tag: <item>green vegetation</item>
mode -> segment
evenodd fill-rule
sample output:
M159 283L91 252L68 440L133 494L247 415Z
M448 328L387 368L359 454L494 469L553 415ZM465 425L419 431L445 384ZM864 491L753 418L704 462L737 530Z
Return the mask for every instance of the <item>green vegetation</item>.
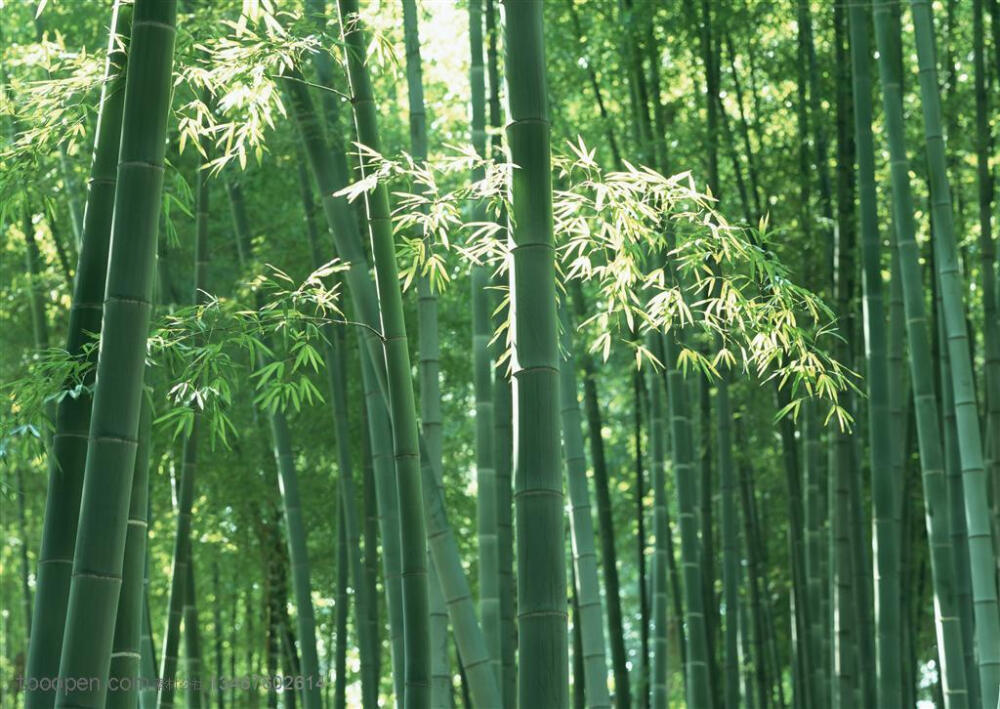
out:
M0 414L0 707L364 707L800 709L996 709L1000 690L1000 338L996 184L1000 167L1000 4L997 0L822 3L481 0L366 2L352 1L0 0Z

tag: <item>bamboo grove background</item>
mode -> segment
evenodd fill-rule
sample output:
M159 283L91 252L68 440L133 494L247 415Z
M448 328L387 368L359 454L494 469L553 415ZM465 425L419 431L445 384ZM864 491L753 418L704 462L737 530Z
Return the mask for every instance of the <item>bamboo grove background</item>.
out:
M3 148L0 156L0 352L3 423L0 427L0 707L22 707L693 707L1000 707L1000 286L996 262L1000 23L998 0L730 0L457 0L395 1L1 0ZM101 677L97 686L50 689L39 678ZM108 691L107 678L143 678L129 690ZM284 676L287 686L241 680Z

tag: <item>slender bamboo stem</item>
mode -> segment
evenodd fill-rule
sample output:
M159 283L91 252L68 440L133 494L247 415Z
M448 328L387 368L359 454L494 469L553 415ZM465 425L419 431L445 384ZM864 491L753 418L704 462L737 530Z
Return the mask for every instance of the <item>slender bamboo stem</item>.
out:
M880 241L876 200L870 69L869 22L865 7L849 7L850 46L853 87L855 137L858 153L859 209L861 233L863 305L868 404L868 423L873 505L876 589L876 646L877 706L902 706L901 649L901 624L898 601L900 592L900 538L898 502L902 488L892 472L898 439L893 436L890 414L890 374L886 337L886 320L884 307Z
M580 635L580 654L582 661L586 703L587 707L611 707L602 620L603 613L599 585L593 526L586 473L586 459L583 442L573 341L573 324L567 311L568 305L564 300L560 309L563 358L560 364L561 417L571 510L570 521L574 567L574 579L578 609L577 613Z
M122 589L119 598L109 677L117 681L118 690L108 693L107 707L135 707L139 696L139 679L142 675L140 664L142 635L145 624L145 586L144 581L147 553L149 459L152 415L148 397L143 396L138 433L138 442L129 508L128 525L125 548Z
M934 47L934 27L931 6L926 0L911 0L918 59L926 151L931 192L935 257L940 284L952 380L967 522L969 554L971 564L980 689L983 706L991 709L1000 697L1000 609L994 565L994 553L977 401L962 293L965 287L960 273L953 224L951 198L941 120L941 104Z
M597 386L598 375L593 360L587 352L581 355L584 372L584 400L588 429L589 445L593 462L594 483L597 508L602 567L607 608L607 627L615 680L614 698L618 709L627 707L630 699L629 682L620 597L620 586L611 499L608 466L606 459L601 409ZM578 282L574 282L570 289L577 318L584 318L586 310L583 291Z
M198 616L194 568L192 554L192 545L189 538L186 554L188 558L188 566L184 578L185 593L183 606L186 677L186 706L190 709L200 709L202 705L203 690L202 685L202 666L200 624Z
M699 562L697 521L695 517L696 497L693 478L693 443L688 402L688 391L682 373L676 367L679 345L672 337L662 336L661 342L670 412L670 424L681 543L681 555L683 566L687 656L686 669L687 680L686 689L689 706L712 707L712 694L709 676L708 647L704 616L704 599L701 566Z
M422 272L417 278L421 426L434 470L442 470L442 420L440 400L439 357L437 297L429 276ZM423 88L423 71L421 59L418 14L415 0L403 0L403 9L411 150L416 160L422 162L426 161L428 146ZM437 575L428 549L431 662L431 706L436 707L448 707L450 702L451 682L448 643L447 614ZM441 487L440 475L435 475L435 485Z
M170 580L168 621L164 636L163 664L161 668L161 676L168 680L161 686L158 699L160 707L172 707L175 692L173 681L175 676L177 651L180 635L180 625L187 584L185 575L191 568L190 550L191 518L198 458L198 444L202 418L200 412L195 411L190 431L184 443L183 462L178 498L177 517L174 545L173 571ZM208 222L210 190L207 171L202 164L197 174L195 218L196 222L194 252L195 252L193 292L193 303L200 304L206 302L207 297L208 235ZM204 140L201 147L207 151L208 143Z
M493 366L489 344L492 336L490 278L486 266L474 265L470 278L471 292L473 375L476 417L477 527L479 550L480 613L483 630L494 673L499 680L501 672L501 644L499 582L499 559L497 482L494 464ZM486 120L482 6L481 0L470 0L469 7L471 114L471 142L478 155L486 157ZM474 221L485 221L487 217L484 203L476 203L473 208ZM486 177L483 167L476 167L470 176L474 182Z
M335 194L347 185L346 156L341 143L328 150L323 142L321 130L310 98L300 81L289 81L287 88L313 174L323 198L323 207L339 257L350 266L345 275L357 319L372 328L365 332L366 359L371 365L372 384L384 407L388 402L385 365L380 339L373 334L379 331L375 288L362 249L357 224L345 197ZM488 667L478 661L486 655L485 646L454 537L449 524L441 492L434 481L441 472L434 468L425 441L420 437L422 487L427 521L427 536L456 638L470 674L470 683L479 705L496 706L499 702L495 697L496 685Z
M937 602L934 607L938 651L941 662L944 703L947 708L968 706L963 664L961 631L955 603L954 571L947 532L948 517L938 410L931 377L931 360L917 245L914 239L915 228L908 170L909 164L904 143L900 67L896 60L901 34L887 0L874 0L874 23L890 162L896 243L903 294L910 365L924 492L925 520L931 552L931 573Z
M365 195L371 242L374 259L385 355L389 399L392 411L393 434L400 512L406 658L406 684L405 707L425 707L430 701L430 655L425 525L419 454L418 430L409 356L390 214L387 187L381 183ZM364 30L358 19L357 0L339 0L342 36L347 49L347 59L357 135L361 144L376 152L380 149L376 109L367 67L364 62L367 46ZM371 169L363 158L361 164L363 176Z
M651 706L655 709L662 709L668 706L668 639L667 598L667 541L668 531L666 482L664 471L665 452L664 447L666 435L664 420L662 382L655 372L650 371L647 384L650 402L649 412L650 483L653 490L653 523L654 545L652 569L652 614L653 622L651 688Z
M503 338L496 338L491 345L493 361L497 363L494 375L494 464L497 488L497 519L501 640L501 675L499 685L503 706L509 706L515 702L516 688L516 667L515 588L513 574L512 495L512 388L507 364L501 361L506 346ZM493 0L485 0L486 52L489 96L488 101L492 133L490 141L491 154L498 160L503 160L502 134L503 113L500 97L501 87L497 46L499 32L496 25L496 13ZM492 276L493 296L493 330L500 331L508 322L508 311L502 293L508 286L506 275L498 271ZM499 224L506 225L506 215L497 219Z

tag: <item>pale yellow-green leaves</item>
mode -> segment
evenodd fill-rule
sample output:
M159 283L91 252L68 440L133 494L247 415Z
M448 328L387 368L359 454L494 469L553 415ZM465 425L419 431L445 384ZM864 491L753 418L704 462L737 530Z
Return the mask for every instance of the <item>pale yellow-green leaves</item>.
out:
M735 369L760 380L773 379L791 390L793 404L786 413L795 413L802 398L817 397L831 404L828 417L847 427L851 420L837 403L839 392L853 385L853 375L827 354L827 341L834 336L832 311L815 295L792 282L786 269L767 247L767 219L755 229L727 223L712 197L699 191L690 171L667 177L649 168L625 163L622 170L605 172L595 160L595 152L578 139L566 155L555 155L553 214L560 279L583 281L595 297L593 314L580 326L592 334L591 349L607 360L618 342L633 348L638 366L644 361L660 366L649 350L635 344L647 332L691 331L690 346L681 348L676 366L683 371L697 370L710 378ZM446 156L418 165L406 154L395 160L368 153L364 157L378 167L366 178L339 193L353 200L383 180L393 186L395 199L394 222L403 250L402 277L407 285L417 273L431 274L437 288L447 284L449 270L443 257L454 251L464 261L504 272L507 261L505 197L509 174L516 166L484 160L469 149L453 149ZM471 203L487 201L492 221L467 221ZM485 168L486 178L469 185L466 177L474 165Z

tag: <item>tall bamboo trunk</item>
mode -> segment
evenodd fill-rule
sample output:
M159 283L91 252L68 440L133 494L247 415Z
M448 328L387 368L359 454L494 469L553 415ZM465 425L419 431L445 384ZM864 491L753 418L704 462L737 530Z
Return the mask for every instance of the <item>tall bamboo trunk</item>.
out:
M430 655L425 525L415 402L410 372L410 364L387 189L384 183L380 183L365 195L371 243L374 260L387 375L388 393L392 412L393 436L400 510L406 661L406 685L405 706L410 707L426 707L430 700ZM364 30L358 19L357 0L339 0L342 37L347 49L348 68L357 135L360 143L375 152L380 150L376 108L367 67L364 62L367 46ZM366 159L361 159L362 174L367 175L371 168Z
M722 576L725 611L724 660L725 681L723 698L725 707L735 709L741 705L741 679L738 641L739 635L739 557L735 491L735 472L732 458L731 419L733 413L729 395L729 385L727 379L720 379L717 386L716 411L717 446L720 476L723 565Z
M323 195L323 207L340 259L351 266L345 275L357 319L369 327L365 335L365 358L371 366L372 384L384 407L389 403L386 380L385 360L380 339L373 334L380 331L375 288L362 249L357 223L345 197L335 194L347 185L346 155L342 143L336 141L332 150L326 147L311 99L302 84L295 80L287 82L291 104L317 185ZM470 673L470 684L479 704L494 706L500 702L495 698L496 684L484 660L480 668L480 659L486 656L485 644L478 624L455 539L450 528L441 492L435 482L436 470L428 454L426 441L420 439L422 488L427 518L427 535L457 642Z
M935 280L934 296L935 318L938 345L937 372L940 381L943 433L943 445L948 498L950 535L954 551L953 562L955 566L956 597L962 634L964 662L970 706L977 707L981 704L979 697L979 684L975 681L977 670L974 649L974 630L971 580L961 467L954 404L954 392L951 380L950 358L947 351L943 307L941 302L939 282Z
M657 373L651 370L648 376L647 387L650 401L649 412L650 483L653 490L653 521L654 547L652 565L652 614L653 626L652 649L652 669L650 673L651 697L650 706L654 709L665 709L668 705L668 673L667 564L667 541L668 531L666 482L664 471L665 454L664 447L666 436L664 420L662 383Z
M201 634L197 608L196 587L191 545L189 539L187 552L188 560L188 567L184 577L184 603L183 607L185 652L186 682L186 708L191 709L201 709L203 694L202 681L203 672L202 667Z
M73 688L64 683L58 690L56 706L95 707L104 705L126 539L128 507L134 464L149 322L170 93L176 14L175 0L138 0L135 5L130 46L133 58L126 83L120 155L100 348L87 454L59 674L61 678L95 677L99 682Z
M962 293L965 287L962 281L952 221L951 196L942 131L941 110L934 46L934 29L931 6L926 0L910 0L916 39L931 198L933 237L948 346L965 502L969 554L972 576L979 677L982 705L987 708L994 707L1000 698L1000 608L998 602L994 552L977 401Z
M646 490L642 442L644 389L642 372L636 371L633 375L633 399L634 419L633 439L635 463L635 489L637 528L636 550L637 564L637 593L640 609L640 649L638 673L638 681L634 683L636 700L640 709L650 709L650 630L652 619L650 615L650 598L646 591L647 573L646 551L647 539L646 533L645 504ZM662 590L666 601L666 585ZM669 626L664 618L665 627Z
M369 612L369 605L375 600L369 597L360 551L360 534L356 503L357 498L353 477L353 467L350 456L350 435L347 418L348 404L345 339L341 331L331 332L336 347L327 349L327 368L330 373L332 395L331 402L334 418L335 437L338 453L338 483L341 501L341 515L347 536L348 553L355 600L355 627L357 631L361 660L363 706L368 707L378 707L378 677L375 671L375 655L379 648L366 626L365 620Z
M393 672L393 681L397 703L405 694L405 655L403 629L402 564L400 556L400 532L398 506L393 465L391 457L391 423L372 371L372 366L360 342L363 390L366 402L368 438L376 487L376 502L378 506L384 583L386 594L387 613L390 627L390 644Z
M291 436L286 417L282 411L277 410L268 414L268 420L272 450L278 473L279 487L287 534L288 553L292 570L292 583L296 604L296 617L302 651L303 684L302 693L306 709L318 709L322 700L319 683L320 676L315 627L315 616L311 594L311 573L308 553L306 529L304 524ZM250 234L241 190L231 183L228 191L233 215L238 255L242 267L251 256ZM257 364L260 368L267 363L261 355ZM366 644L364 656L367 660L371 654Z
M420 382L421 425L433 469L440 472L442 466L442 422L440 399L437 297L429 276L422 272L418 277L418 342ZM423 76L416 0L403 0L403 7L411 150L417 161L426 162L428 146L423 88ZM428 549L431 662L431 706L436 707L449 707L451 688L451 672L448 649L447 612L435 569ZM439 489L442 485L440 474L436 473L434 482ZM484 633L490 635L484 626Z
M516 662L515 589L513 573L512 490L512 389L507 364L501 360L507 344L498 337L492 344L492 356L495 364L493 395L494 403L494 463L497 491L497 520L501 645L501 674L498 683L503 706L513 705L516 694ZM489 99L490 124L492 129L490 149L495 159L504 160L502 137L503 110L501 106L496 14L493 0L485 0L486 47ZM504 306L501 291L509 285L504 275L496 271L492 278L493 294L493 330L498 331L508 322L508 309ZM497 219L498 224L506 225L506 214Z
M944 476L938 409L933 389L930 351L917 245L914 239L915 228L904 139L900 71L897 60L900 32L887 0L874 0L874 18L887 138L889 146L896 245L902 286L910 364L924 492L925 520L931 552L931 572L937 601L934 606L937 643L942 670L942 681L945 707L967 706L962 650L962 640L955 599L954 570L948 536L947 497Z
M346 659L348 640L347 636L348 598L347 590L349 575L349 562L347 534L342 509L348 503L342 500L339 506L340 511L337 522L337 560L336 605L336 641L334 672L335 684L333 704L334 709L346 709ZM338 497L342 497L344 489L340 488Z
M49 463L49 480L36 579L36 593L26 671L29 682L25 706L40 709L54 706L55 688L44 690L31 680L57 676L62 644L90 425L92 398L88 385L76 397L64 396L58 404ZM127 40L120 41L130 34L131 6L116 3L112 11L108 51L95 136L82 242L80 248L70 310L66 350L72 357L80 357L92 334L101 331L103 304L121 132ZM94 381L90 373L84 381L89 385Z
M672 336L663 335L661 341L669 405L672 448L677 496L683 570L686 632L686 685L687 701L690 706L711 707L713 703L708 662L708 647L704 616L704 598L701 566L699 562L697 521L695 517L696 499L693 476L693 449L688 392L683 376L676 364L679 346Z
M501 631L500 626L498 516L497 484L494 463L493 366L489 344L492 337L490 275L486 265L473 265L470 278L471 292L473 375L476 417L477 521L479 556L480 617L493 671L498 680L501 673ZM485 78L484 74L482 0L470 0L469 7L471 113L471 142L478 156L486 157ZM485 205L478 201L473 207L473 220L481 222L487 219ZM475 182L485 178L485 169L477 166L469 177Z
M900 580L900 538L898 502L902 488L894 474L895 448L899 443L893 432L889 408L890 371L887 350L885 309L883 299L882 264L875 183L874 143L871 125L872 116L868 14L862 6L851 6L849 10L850 45L853 87L855 139L858 153L859 210L861 233L863 306L868 404L869 453L871 466L876 580L876 665L878 706L902 706L901 658L902 638L899 608Z
M570 523L575 573L574 580L578 609L577 614L580 636L580 654L582 661L586 706L611 708L602 619L603 614L599 586L593 524L587 486L586 463L582 433L573 341L573 324L567 311L568 305L564 300L560 307L563 358L560 364L561 419L571 508Z
M369 556L374 563L375 547L374 538L370 544L366 533L365 556L362 560L360 544L361 533L356 506L356 497L350 447L346 369L346 342L343 330L327 324L323 329L325 339L323 353L331 396L331 409L337 453L338 485L340 492L342 522L345 526L348 543L348 557L353 583L359 653L361 661L362 699L364 707L376 707L378 692L378 655L380 651L377 631L372 616L377 599L372 590L372 580L367 566ZM300 165L299 176L306 217L307 235L314 268L322 266L317 226L311 217L313 205L311 191L304 165ZM393 607L390 617L400 622ZM245 212L241 204L234 212ZM393 556L398 561L398 551Z
M597 372L589 353L583 353L584 383L584 400L593 469L605 594L607 605L607 629L615 680L614 700L619 709L627 708L630 700L629 679L622 618L619 575L611 501L608 467L606 460L601 409L597 387ZM570 285L574 308L577 318L587 318L583 292L578 281Z
M996 245L992 233L992 204L994 200L995 181L989 167L990 130L984 35L984 0L973 0L973 41L976 105L976 153L979 212L980 281L984 326L984 359L987 413L986 461L986 473L993 486L994 539L999 539L1000 529L1000 466L1000 311L996 262ZM995 12L992 21L995 43L1000 34L1000 13ZM994 48L1000 56L1000 47ZM1000 557L997 562L1000 571Z
M179 645L181 617L187 585L185 575L191 568L190 552L191 518L198 458L198 443L201 427L201 413L195 410L190 431L184 442L182 469L177 500L177 518L173 551L174 555L168 600L168 620L164 638L163 664L161 668L161 676L170 681L161 686L158 699L160 707L172 707L175 691L171 681L175 678L177 650ZM198 171L196 181L196 190L194 262L193 302L200 305L206 302L208 254L208 222L210 189L207 170L203 164ZM208 151L208 140L202 142L202 149Z
M550 152L550 131L541 1L527 0L504 4L508 113L507 136L510 161L518 166L512 173L510 191L512 225L508 241L511 254L510 281L514 423L514 499L516 511L518 633L520 652L518 668L518 705L562 708L568 706L568 651L566 633L566 587L562 474L560 452L558 357Z
M141 407L138 442L130 501L121 590L119 598L109 677L118 681L118 690L109 693L107 707L134 709L138 700L140 687L138 681L141 676L141 636L145 621L145 592L144 581L147 551L148 494L150 442L152 423L151 407L148 397L144 395Z
M223 635L221 591L220 589L218 560L214 559L212 566L213 594L212 609L213 613L214 657L214 687L210 687L214 692L214 700L218 709L224 709L225 701L224 684L220 681L224 676ZM235 678L235 674L230 672L230 678ZM235 617L232 622L235 626Z

